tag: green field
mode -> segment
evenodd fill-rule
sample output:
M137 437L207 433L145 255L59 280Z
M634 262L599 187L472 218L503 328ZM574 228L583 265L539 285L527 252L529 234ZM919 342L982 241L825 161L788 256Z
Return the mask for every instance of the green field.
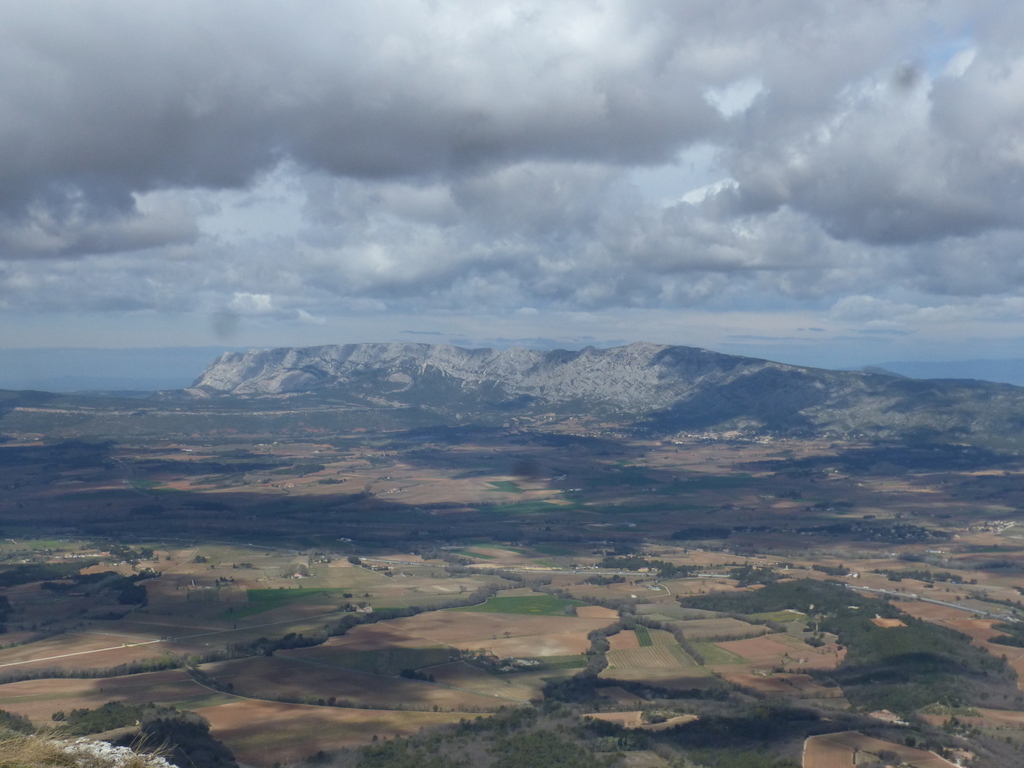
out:
M325 588L323 589L247 589L247 596L248 604L232 611L229 615L233 619L243 618L287 605L293 602L308 600L317 597L341 600L348 590L343 588Z
M507 515L550 514L556 510L563 515L575 509L575 506L565 505L554 505L545 501L526 501L526 502L507 504L496 504L483 507L481 511L492 513L499 513Z
M518 493L523 493L523 489L518 486L518 484L513 481L490 481L489 485L493 486L493 490L503 492L520 494Z
M484 603L479 605L460 608L448 609L453 611L520 614L534 615L565 616L567 607L586 605L582 602L574 600L562 600L551 595L527 595L511 597L491 597Z
M745 659L737 654L731 652L721 648L713 643L693 643L695 649L700 653L704 660L705 665L717 665L740 664L746 663Z
M638 624L634 629L640 647L644 647L653 646L654 644L647 627Z
M577 549L551 544L537 544L532 549L537 553L550 556L563 557L573 556L577 553Z
M477 552L470 549L458 549L456 550L452 550L453 554L461 555L467 557L478 559L489 560L497 559L497 556Z

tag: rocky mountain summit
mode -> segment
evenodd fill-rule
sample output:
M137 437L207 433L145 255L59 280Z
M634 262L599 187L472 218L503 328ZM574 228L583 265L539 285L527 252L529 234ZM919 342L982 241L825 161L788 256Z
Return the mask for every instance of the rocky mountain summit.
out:
M420 407L443 413L579 413L611 417L659 432L736 429L751 432L884 436L917 432L947 439L997 434L1014 440L1024 421L1024 388L966 380L915 380L871 372L829 371L718 353L698 348L639 343L608 349L587 348L582 350L468 349L444 345L394 343L292 348L226 353L208 367L187 392L194 397L238 396L253 397L313 396L377 407Z

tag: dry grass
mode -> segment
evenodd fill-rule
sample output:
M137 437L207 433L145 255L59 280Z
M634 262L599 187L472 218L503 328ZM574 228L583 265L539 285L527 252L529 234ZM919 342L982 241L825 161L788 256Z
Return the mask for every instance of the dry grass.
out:
M43 736L18 734L6 731L0 733L0 764L6 768L152 768L169 765L161 758L137 753L130 750L97 749L94 753L91 743L86 740L69 741L53 740Z

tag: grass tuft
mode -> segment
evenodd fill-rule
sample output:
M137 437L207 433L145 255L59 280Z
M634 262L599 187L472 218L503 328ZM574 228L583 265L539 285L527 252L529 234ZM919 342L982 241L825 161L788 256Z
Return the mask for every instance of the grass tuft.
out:
M94 754L90 748L91 743L84 739L76 742L56 740L41 735L17 733L13 731L0 730L0 765L4 768L156 768L169 765L156 754L144 754L122 749L116 751L105 744Z

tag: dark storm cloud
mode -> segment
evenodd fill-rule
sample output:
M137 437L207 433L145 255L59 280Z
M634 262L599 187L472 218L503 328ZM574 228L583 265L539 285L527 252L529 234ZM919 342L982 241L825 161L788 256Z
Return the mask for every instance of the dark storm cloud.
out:
M658 28L656 19L613 13L605 19L574 3L553 11L531 3L498 4L401 2L284 4L224 1L216 3L165 3L87 2L55 6L9 3L2 14L0 152L0 211L28 217L34 205L59 220L77 206L98 216L134 211L133 195L158 188L242 186L283 157L335 175L376 178L458 173L460 169L532 158L595 158L618 163L664 161L684 142L713 134L723 120L702 96L702 84L673 62L673 31Z
M764 301L833 303L845 296L880 296L888 292L978 298L1023 288L1024 118L1024 11L1002 2L759 0L573 0L316 2L84 2L59 5L11 1L0 8L0 300L10 308L202 310L212 317L289 317L311 322L332 311L461 309L741 306ZM641 168L660 168L680 185L662 202L633 183ZM686 153L703 149L711 165L700 181L686 171Z

